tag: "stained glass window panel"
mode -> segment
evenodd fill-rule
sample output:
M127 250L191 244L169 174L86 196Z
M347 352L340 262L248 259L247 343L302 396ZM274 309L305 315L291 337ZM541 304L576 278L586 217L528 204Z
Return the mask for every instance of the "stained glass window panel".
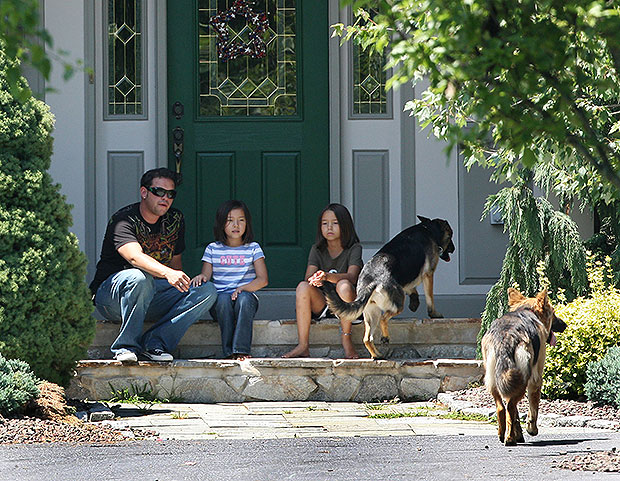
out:
M200 117L220 117L295 116L298 112L297 100L296 17L296 0L256 0L247 4L255 14L266 13L267 25L261 37L267 50L263 58L253 58L252 53L240 55L235 58L229 58L218 56L218 42L223 42L210 21L215 17L231 10L235 0L199 0L198 23L199 73ZM238 46L251 45L254 23L243 15L227 16L226 26L228 40Z
M387 78L387 74L384 68L386 63L386 53L381 54L369 48L363 49L360 44L354 43L353 48L353 80L352 111L353 115L384 114L388 114L388 105L385 87Z
M108 63L107 112L108 116L142 116L144 112L143 99L144 95L143 54L143 0L108 0L107 7L108 37Z

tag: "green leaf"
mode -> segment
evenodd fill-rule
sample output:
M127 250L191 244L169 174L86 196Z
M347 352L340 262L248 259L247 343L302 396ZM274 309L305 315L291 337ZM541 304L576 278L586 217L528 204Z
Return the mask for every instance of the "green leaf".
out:
M535 154L531 149L527 148L525 148L522 155L521 160L522 164L527 168L531 168L536 164L537 160L537 158Z

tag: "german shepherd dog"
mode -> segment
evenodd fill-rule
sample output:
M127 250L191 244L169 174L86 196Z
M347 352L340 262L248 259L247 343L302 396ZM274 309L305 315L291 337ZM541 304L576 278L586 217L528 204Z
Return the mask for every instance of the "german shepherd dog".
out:
M434 308L433 285L433 275L440 258L448 263L455 248L452 239L453 232L448 222L442 219L434 219L418 216L421 222L402 231L380 249L362 268L357 285L357 297L352 303L346 303L338 296L334 284L324 281L322 287L330 310L339 318L353 321L363 312L365 328L364 343L373 360L382 358L374 343L374 333L380 324L382 335L381 341L385 343L389 342L388 320L402 312L404 308L405 294L410 296L409 308L415 313L420 303L416 286L423 282L428 315L433 318L444 317Z
M526 298L516 289L508 288L509 312L493 322L482 340L482 352L485 368L485 385L495 400L498 426L498 437L506 446L524 442L517 406L527 390L529 405L529 410L526 431L533 436L538 435L537 420L546 350L546 343L555 344L554 332L563 332L567 325L556 316L545 289L532 298Z

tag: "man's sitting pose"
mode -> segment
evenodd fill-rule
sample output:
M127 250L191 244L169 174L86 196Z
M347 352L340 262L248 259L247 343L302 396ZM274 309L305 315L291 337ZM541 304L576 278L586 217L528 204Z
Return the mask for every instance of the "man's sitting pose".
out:
M187 329L202 316L207 313L217 298L217 293L214 284L208 281L199 286L190 287L190 279L182 270L181 255L185 247L184 235L185 229L183 214L178 210L171 207L181 176L166 168L148 170L141 178L140 202L122 208L113 215L107 227L95 276L90 286L95 305L106 320L121 320L120 333L110 348L116 359L122 362L136 362L139 354L152 361L173 361L173 352ZM154 320L155 324L143 334L144 319Z

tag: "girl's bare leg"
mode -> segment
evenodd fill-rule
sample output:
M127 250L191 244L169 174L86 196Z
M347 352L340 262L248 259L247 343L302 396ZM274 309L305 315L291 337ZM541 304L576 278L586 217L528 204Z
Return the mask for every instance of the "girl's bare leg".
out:
M296 291L296 316L298 335L298 345L293 349L281 356L285 358L300 357L309 357L309 334L312 316L312 312L321 312L325 306L325 300L323 295L319 289L310 285L307 281L303 281L298 284Z
M343 346L346 359L358 359L359 356L353 344L351 336L352 325L351 321L340 320L341 326L341 341ZM352 302L356 296L355 288L348 280L341 280L336 284L336 289L340 297L346 302Z

